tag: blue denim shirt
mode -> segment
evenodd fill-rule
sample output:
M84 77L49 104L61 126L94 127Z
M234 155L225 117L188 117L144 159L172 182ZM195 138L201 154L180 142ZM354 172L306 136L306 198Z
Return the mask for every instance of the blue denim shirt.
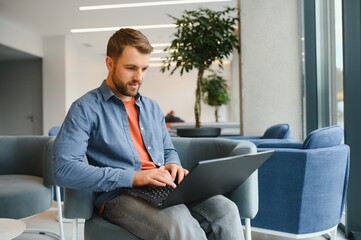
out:
M73 103L54 142L54 174L57 185L64 187L100 192L96 195L101 197L95 201L98 206L114 197L120 188L131 188L135 172L141 170L141 161L132 141L126 110L123 103L103 81L100 87L87 93ZM136 104L139 115L139 125L145 146L153 162L158 166L175 163L180 165L179 157L173 145L165 124L164 114L156 102L139 94L136 97ZM89 164L85 162L86 156Z

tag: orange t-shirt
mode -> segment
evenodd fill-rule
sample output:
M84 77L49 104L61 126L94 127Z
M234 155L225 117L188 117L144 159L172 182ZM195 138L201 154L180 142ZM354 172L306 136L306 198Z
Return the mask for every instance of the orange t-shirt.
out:
M139 122L138 113L136 109L134 97L131 101L127 102L123 102L125 106L127 112L129 125L132 138L133 142L141 160L142 164L142 170L156 168L156 166L151 159L145 147L141 134L139 126Z

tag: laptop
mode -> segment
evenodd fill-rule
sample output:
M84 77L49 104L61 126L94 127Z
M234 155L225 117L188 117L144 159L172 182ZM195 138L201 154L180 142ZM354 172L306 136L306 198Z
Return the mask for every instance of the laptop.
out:
M178 186L174 190L171 186L161 187L148 186L126 189L126 192L136 197L141 198L155 207L161 209L179 204L185 204L204 199L220 194L224 194L233 191L238 187L257 169L273 154L273 151L267 151L258 153L227 157L208 160L200 161L191 169L189 173Z

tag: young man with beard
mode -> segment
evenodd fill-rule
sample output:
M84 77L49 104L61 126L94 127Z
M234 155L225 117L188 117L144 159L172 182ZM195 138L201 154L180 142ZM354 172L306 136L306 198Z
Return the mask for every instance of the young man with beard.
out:
M164 115L156 102L140 94L139 91L149 65L149 57L153 49L145 36L139 31L132 29L119 29L109 40L107 48L106 64L108 71L108 75L99 88L90 91L73 103L54 142L54 172L56 181L59 186L92 191L96 192L95 204L101 216L108 221L120 226L142 239L222 239L226 240L243 239L243 234L238 209L233 202L221 195L215 196L200 202L187 205L180 204L160 210L153 207L147 203L122 192L121 189L148 185L157 186L168 186L177 187L173 180L178 179L179 184L188 173L188 169L183 169L166 127ZM85 154L90 164L84 163Z

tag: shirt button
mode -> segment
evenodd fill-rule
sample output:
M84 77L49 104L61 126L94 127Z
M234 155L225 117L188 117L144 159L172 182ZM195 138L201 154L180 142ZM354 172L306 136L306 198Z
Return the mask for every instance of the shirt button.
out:
M140 128L142 132L144 129L144 128Z
M148 147L148 150L152 149L150 148L152 147Z

